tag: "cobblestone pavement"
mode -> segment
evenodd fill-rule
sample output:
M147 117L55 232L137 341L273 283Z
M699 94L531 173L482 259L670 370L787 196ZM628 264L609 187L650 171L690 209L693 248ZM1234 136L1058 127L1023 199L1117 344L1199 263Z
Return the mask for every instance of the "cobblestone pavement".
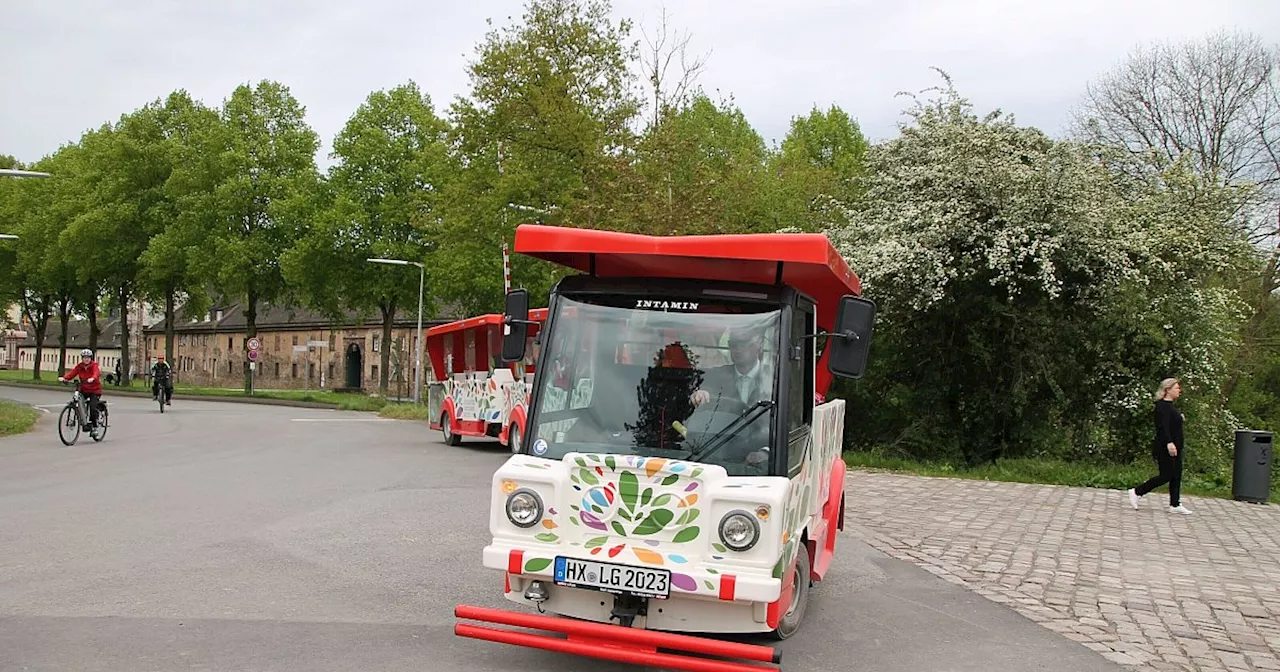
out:
M888 555L914 563L948 581L969 588L1117 662L1139 670L1280 670L1280 506L1183 496L1194 516L1167 513L1168 496L1164 488L1143 497L1138 511L1133 510L1124 491L924 477L857 470L848 474L846 528Z

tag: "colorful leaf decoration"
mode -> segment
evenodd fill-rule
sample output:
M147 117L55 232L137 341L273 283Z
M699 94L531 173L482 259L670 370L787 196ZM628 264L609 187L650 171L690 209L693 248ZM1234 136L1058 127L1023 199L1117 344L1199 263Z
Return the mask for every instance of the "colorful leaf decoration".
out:
M664 529L674 518L674 513L666 509L654 509L634 531L634 535L648 535L657 533Z
M640 561L650 564L657 565L664 565L663 560L660 554L646 549L632 546L632 551Z
M687 486L685 490L686 492L690 492L694 490L698 487L698 482L694 481Z
M640 501L640 505L644 506L648 504L652 498L653 493L653 489L650 487L646 487L641 496Z
M714 569L708 568L707 567L707 572L711 574L716 575L718 574L718 571Z
M718 543L713 542L712 545L715 550L721 553L726 553L728 548Z
M542 522L542 526L547 529L554 529L559 526L551 519L544 519Z
M695 579L689 575L676 572L671 573L671 582L673 586L689 592L697 591L698 585Z
M585 548L594 548L602 546L608 541L609 537L607 536L598 536L590 539L585 542Z
M681 477L677 474L671 474L662 480L661 484L665 486L671 485L677 482Z
M569 519L572 525L577 526L580 524L577 518L573 516L570 516Z
M587 467L587 464L585 460L581 457L577 457L576 456L575 461L580 467Z
M628 471L621 474L619 478L619 488L624 504L629 511L635 511L637 498L639 493L638 480L635 474Z
M571 510L576 511L580 511L580 508L576 505L570 505Z
M629 522L633 521L632 516L624 509L619 509L617 512L618 516L628 521Z
M647 476L652 477L665 465L666 461L665 459L651 459L646 462L644 466Z
M711 581L705 580L704 579L704 584L708 590L713 591L715 591L715 586Z
M625 530L619 522L615 520L611 522L612 529L620 536L627 536Z
M686 527L676 534L673 540L676 543L685 543L696 539L700 533L700 529L696 526L689 527Z
M625 548L625 544L620 544L609 549L608 556L611 558L615 557Z
M697 478L703 471L703 467L696 467L691 473L691 478Z
M529 573L538 572L544 570L552 564L552 559L548 558L531 558L524 564L524 572Z
M688 562L686 558L680 555L676 554L669 554L668 559L675 563L679 563L683 564Z
M587 484L593 486L599 484L599 481L592 472L584 469L579 472L582 481Z
M576 475L571 474L570 476L570 480L574 483L578 483L580 482Z
M548 533L540 533L534 536L536 540L548 543L554 542L558 540L558 536L554 533L546 532Z
M698 494L690 494L678 503L677 507L680 508L691 506L698 501Z
M595 547L590 550L590 554L594 555L598 554L603 548L604 547Z
M608 466L610 470L616 471L616 462L615 457L611 455L605 458L605 464Z
M665 504L673 499L672 495L668 493L663 493L654 498L652 505L656 507L660 507L665 505Z

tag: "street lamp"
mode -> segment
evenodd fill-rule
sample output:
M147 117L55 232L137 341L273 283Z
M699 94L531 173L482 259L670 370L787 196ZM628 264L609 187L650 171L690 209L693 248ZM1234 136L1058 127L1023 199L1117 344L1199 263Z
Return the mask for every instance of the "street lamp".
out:
M423 345L421 321L422 317L423 285L425 273L424 263L397 259L367 258L367 262L395 265L410 265L417 266L420 270L420 280L418 304L416 361L414 399L415 404L420 403L422 376L422 353Z
M16 177L21 178L49 178L53 176L50 173L34 171L30 171L15 169L0 169L0 176Z

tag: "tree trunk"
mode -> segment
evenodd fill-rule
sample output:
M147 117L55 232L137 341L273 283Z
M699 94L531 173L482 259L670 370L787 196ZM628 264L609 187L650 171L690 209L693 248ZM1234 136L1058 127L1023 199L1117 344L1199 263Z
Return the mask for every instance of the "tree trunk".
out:
M33 380L40 380L41 367L44 341L46 336L52 298L48 296L41 296L34 310L30 298L24 293L23 298L24 310L28 318L34 326L36 341L35 361L33 367Z
M66 369L65 363L66 359L66 344L69 326L69 322L71 302L69 297L63 296L58 302L57 309L60 329L59 334L59 360L58 373L60 377L65 375Z
M252 394L253 390L253 372L250 368L250 363L247 357L248 345L248 340L255 337L257 333L256 324L256 310L258 298L254 291L250 290L247 297L247 302L245 314L246 320L245 344L246 358L243 369L245 374L244 385L244 390L246 394Z
M120 377L115 381L118 386L123 384L123 378L127 378L130 367L130 360L128 309L129 291L123 285L119 289L121 342Z
M174 359L174 355L176 332L176 301L174 292L170 291L166 296L165 301L165 358L172 370L176 371Z
M385 397L387 393L389 377L392 329L396 310L395 301L379 305L383 316L382 330L381 361L381 368L379 378L379 385L380 393Z
M98 304L99 298L96 294L90 300L88 305L89 313L90 330L89 339L89 348L96 353L98 348L98 343L100 332L98 324Z

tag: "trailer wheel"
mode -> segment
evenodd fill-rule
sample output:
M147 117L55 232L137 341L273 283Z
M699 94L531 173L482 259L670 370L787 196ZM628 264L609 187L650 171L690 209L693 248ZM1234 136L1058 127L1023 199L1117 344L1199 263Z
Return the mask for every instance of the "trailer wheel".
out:
M460 445L462 437L452 432L451 421L448 411L444 411L441 417L441 428L444 442L446 445L455 446Z
M521 449L521 445L522 437L519 424L512 423L509 430L508 441L509 449L512 454L518 454Z
M811 561L807 548L807 544L802 544L798 552L794 568L794 584L791 604L779 621L778 626L771 634L774 639L784 640L795 634L799 629L805 613L811 585L810 567Z

